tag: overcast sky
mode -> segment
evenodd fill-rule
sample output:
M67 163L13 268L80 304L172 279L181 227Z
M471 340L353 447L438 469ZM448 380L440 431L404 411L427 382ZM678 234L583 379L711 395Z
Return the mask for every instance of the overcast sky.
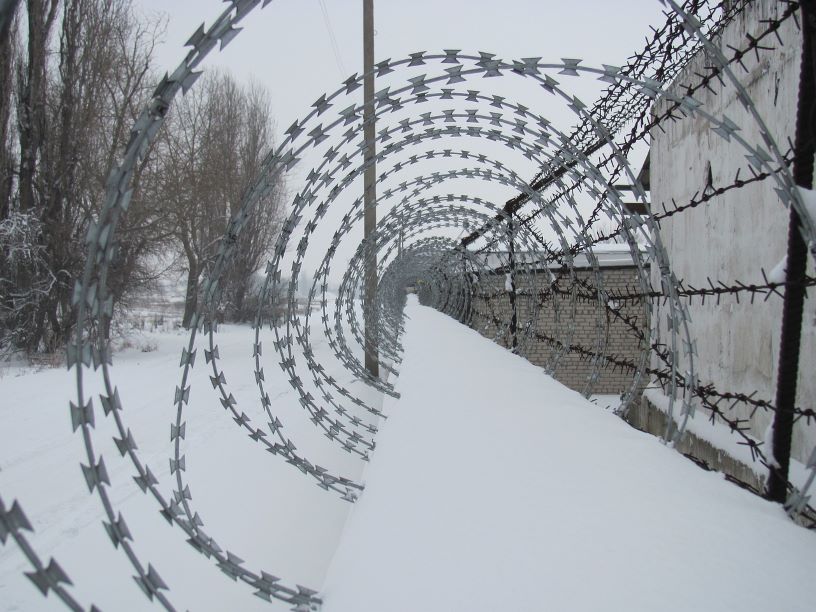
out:
M651 25L660 26L665 20L659 0L501 0L490 2L479 0L375 0L375 61L403 58L416 51L438 52L447 49L490 52L505 60L542 56L544 61L557 61L561 58L582 58L587 65L621 64L644 45ZM242 22L244 29L222 53L212 53L203 67L226 67L242 79L254 78L269 89L278 134L308 112L312 103L324 93L334 91L351 73L362 73L362 0L273 0L267 8L255 11ZM225 8L223 0L134 0L135 7L146 15L161 16L167 20L165 39L156 52L162 70L172 71L187 52L183 44L203 21L208 27ZM577 120L554 97L535 92L533 100L509 79L499 79L503 88L500 94L519 101L567 131ZM570 93L590 104L605 86L593 78L569 79ZM501 205L511 195L507 187L481 184L478 195ZM528 181L536 171L528 161L501 159ZM310 164L303 162L286 182L295 190ZM316 235L314 242L326 242L336 228L330 214L323 228L327 236ZM310 271L319 264L318 253L310 251L305 267ZM343 260L351 253L351 240L338 253ZM348 208L349 202L338 202L332 212ZM330 31L337 43L332 46Z
M632 52L642 47L650 26L664 22L658 0L499 0L491 3L483 0L375 0L375 58L403 58L414 51L438 51L451 48L492 52L503 58L538 57L553 61L563 57L582 58L589 64L622 64ZM251 75L269 87L279 127L289 125L322 93L336 88L349 74L362 72L362 0L323 0L339 54L334 54L320 0L273 0L267 8L256 11L244 21L244 31L220 54L212 54L206 65L226 66L241 76ZM186 53L182 45L202 21L209 25L225 6L222 0L133 0L145 14L163 14L169 19L164 43L158 50L158 61L168 69L175 67Z

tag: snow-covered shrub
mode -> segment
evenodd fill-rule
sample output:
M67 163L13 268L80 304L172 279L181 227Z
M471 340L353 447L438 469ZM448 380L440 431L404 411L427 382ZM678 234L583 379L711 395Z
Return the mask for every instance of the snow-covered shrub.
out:
M35 327L40 304L48 295L56 280L47 263L45 247L42 238L42 228L40 220L35 214L13 212L0 222L0 353L7 353L30 345L30 336Z

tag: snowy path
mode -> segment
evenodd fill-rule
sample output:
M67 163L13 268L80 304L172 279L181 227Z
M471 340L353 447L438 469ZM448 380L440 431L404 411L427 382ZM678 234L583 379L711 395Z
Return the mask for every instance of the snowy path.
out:
M378 435L378 448L365 474L367 489L355 506L331 566L323 593L326 612L610 610L639 611L816 610L816 535L790 523L780 509L724 481L720 475L705 472L649 436L636 431L544 375L542 371L436 312L409 302L403 366L398 383L401 399L385 407L390 416Z

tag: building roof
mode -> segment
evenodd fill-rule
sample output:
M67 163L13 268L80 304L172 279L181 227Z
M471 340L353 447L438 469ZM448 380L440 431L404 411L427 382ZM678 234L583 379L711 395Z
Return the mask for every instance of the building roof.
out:
M592 251L598 261L599 267L635 267L635 262L628 244L604 244L594 246ZM483 255L485 266L498 271L506 266L508 261L508 251L492 251ZM528 265L541 261L541 253L534 253L527 251L516 251L513 256L519 265ZM578 253L574 258L573 263L575 268L580 269L592 268L585 253ZM553 270L561 267L558 263L552 262L547 266ZM641 254L644 252L641 246Z

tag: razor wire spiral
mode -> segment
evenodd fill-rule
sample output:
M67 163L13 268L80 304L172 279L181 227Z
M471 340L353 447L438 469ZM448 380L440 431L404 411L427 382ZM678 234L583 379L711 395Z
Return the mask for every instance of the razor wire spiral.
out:
M388 185L377 199L386 211L371 238L359 241L348 264L336 261L342 244L352 241L363 217L363 198L347 195L366 171L363 106L356 98L365 75L353 75L337 89L320 97L264 160L263 170L229 224L209 272L180 362L171 427L171 495L138 454L137 439L125 423L108 340L89 336L86 330L111 320L114 306L105 281L115 249L117 224L131 201L133 168L147 155L177 94L194 86L202 59L233 40L244 17L272 0L229 0L229 6L208 30L202 25L187 42L191 49L179 67L158 85L149 105L136 122L121 164L110 172L105 205L87 236L88 260L74 292L79 331L67 351L68 366L76 375L77 396L69 405L74 431L81 433L87 458L82 470L90 492L99 498L106 516L104 526L113 544L124 552L146 597L173 611L168 587L153 564L142 560L129 527L111 499L104 458L93 446L94 408L85 379L97 371L104 389L98 401L118 429L117 448L132 464L138 486L197 551L260 599L286 601L297 611L315 610L322 604L316 590L283 582L269 570L247 570L241 558L207 533L185 476L184 442L192 373L202 346L213 391L240 430L277 460L282 459L327 491L352 503L364 488L359 481L312 462L287 435L266 385L265 365L270 355L283 372L313 424L342 449L366 462L375 450L379 420L388 416L338 379L337 372L348 372L378 393L397 396L392 379L371 377L360 356L376 349L385 372L399 375L406 286L417 286L420 300L468 324L476 315L493 323L499 336L521 356L535 343L548 347L545 370L553 374L566 354L576 354L591 367L582 393L591 394L603 368L616 367L632 375L616 412L625 414L647 375L667 384L670 416L679 404L679 424L665 433L669 443L680 438L697 401L728 424L766 467L770 461L727 408L738 403L773 412L772 402L752 395L720 390L698 378L689 302L728 296L770 299L786 284L765 278L764 285L708 281L709 287L695 287L676 277L660 235L660 221L706 202L727 191L765 180L773 181L783 209L793 205L803 221L802 233L813 254L815 225L789 172L790 156L779 147L732 70L748 53L763 54L782 23L796 15L797 3L787 2L780 16L727 58L710 40L749 2L668 2L667 23L626 66L587 67L581 60L503 59L487 52L421 52L376 64L374 75L383 87L375 93L377 181ZM317 160L298 189L268 264L253 328L252 355L260 408L245 410L230 391L219 353L217 316L221 280L253 208L282 175L312 158ZM700 118L746 157L753 176L699 191L690 201L643 214L627 212L615 181L627 179L636 200L648 210L649 199L626 155L652 129L677 116ZM34 569L28 575L45 596L52 591L72 610L84 610L67 589L71 580L55 560L43 563L24 535L33 529L17 500L7 509L0 500L0 540L13 539ZM710 111L694 97L697 91L727 81L758 127L763 143L748 142L731 119ZM578 128L568 134L533 109L545 106L540 99L526 105L489 91L489 84L511 79L534 84L539 94L573 112ZM628 289L607 289L594 247L613 236L623 239L636 266L637 281ZM331 211L343 212L309 287L298 287L298 277L316 232ZM609 319L621 321L639 341L639 354L634 360L608 352ZM667 85L694 54L704 47L711 62L710 69L681 93ZM589 107L569 91L570 78L598 78L609 85L599 102ZM588 346L576 341L576 309L581 302L597 304L593 341ZM491 153L478 150L485 142L541 170L531 183ZM485 183L503 185L519 195L505 206L473 194ZM364 304L366 262L375 253L380 263L376 300ZM492 308L491 298L509 296L527 307L510 321ZM656 341L647 330L660 307L668 317L669 341ZM313 337L324 336L336 363L323 363L315 356ZM266 307L280 293L286 297L283 324L276 324ZM321 312L297 314L297 290L305 290ZM814 518L805 493L790 486L796 510ZM336 300L328 299L332 268L345 267ZM556 333L537 328L541 309L552 311ZM650 116L648 110L657 99L669 101L670 109L664 116ZM601 214L618 221L612 232L595 231ZM586 256L589 278L577 276L575 258ZM797 418L814 418L813 408L796 408ZM595 206L588 216L580 198L588 196ZM623 308L626 304L638 307L640 322ZM450 169L424 171L430 161ZM361 320L375 324L366 334ZM557 238L546 241L542 228Z

